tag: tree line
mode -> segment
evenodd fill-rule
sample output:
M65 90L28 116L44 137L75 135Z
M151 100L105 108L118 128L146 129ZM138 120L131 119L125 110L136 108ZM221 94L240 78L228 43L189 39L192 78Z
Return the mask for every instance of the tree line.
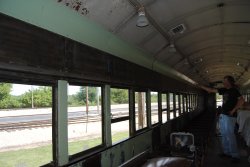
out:
M21 95L17 96L11 95L10 93L12 88L12 84L8 83L0 83L0 107L1 109L20 108L31 108L33 103L33 107L39 108L40 107L51 107L52 105L52 91L51 87L48 87L42 86L36 89L32 90L30 90Z
M32 108L51 107L52 105L52 87L42 86L32 90L30 90L19 96L11 95L12 88L12 84L10 83L0 83L0 109L26 108ZM91 87L81 86L79 90L79 91L72 95L68 95L68 105L71 106L79 106L86 105L87 91L88 93L88 105L94 105L101 104L101 98L102 98L100 90L99 91L97 87ZM123 104L128 103L128 90L124 89L111 89L111 104Z

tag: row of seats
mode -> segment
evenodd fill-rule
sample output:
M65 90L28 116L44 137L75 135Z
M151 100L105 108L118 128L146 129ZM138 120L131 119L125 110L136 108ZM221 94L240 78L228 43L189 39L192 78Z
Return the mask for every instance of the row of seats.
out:
M182 131L184 132L191 133L194 135L194 139L196 148L196 153L195 160L184 157L171 157L171 148L168 146L162 146L158 153L156 149L153 154L148 151L146 151L134 157L129 161L128 161L120 166L125 167L130 167L134 166L149 167L189 167L194 165L194 160L195 162L195 166L202 166L203 159L205 154L207 150L207 146L210 138L215 127L215 113L209 112L204 112L192 120L190 124Z

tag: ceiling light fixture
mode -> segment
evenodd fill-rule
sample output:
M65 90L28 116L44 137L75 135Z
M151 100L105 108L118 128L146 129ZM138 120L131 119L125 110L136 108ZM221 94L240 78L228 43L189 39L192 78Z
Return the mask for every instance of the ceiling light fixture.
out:
M169 52L174 53L176 52L176 49L174 44L172 42L169 46Z
M196 64L200 63L204 60L201 58L197 59L193 62Z
M248 45L250 45L250 40L248 40Z
M145 15L145 10L143 6L139 8L138 11L138 17L137 21L136 26L141 27L145 27L149 25L149 22L146 16Z

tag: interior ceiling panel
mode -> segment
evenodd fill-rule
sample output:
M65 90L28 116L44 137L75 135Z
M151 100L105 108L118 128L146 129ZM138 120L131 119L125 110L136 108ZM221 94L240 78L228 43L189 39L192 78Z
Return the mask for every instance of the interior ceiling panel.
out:
M176 62L182 59L182 55L181 57L178 53L171 53L169 52L169 48L167 48L162 52L160 52L162 53L158 55L157 60L169 65L170 66L174 66L172 65L176 64Z
M188 13L193 13L191 12L195 11L211 6L213 4L218 2L218 0L214 0L204 1L201 2L200 0L184 0L186 1L180 0L158 0L162 2L165 1L165 5L168 6L172 9L172 14L173 12L174 17L179 17Z
M158 0L151 4L152 5L147 6L147 10L154 18L157 22L158 24L163 25L170 21L174 18L176 17L174 13L175 8L172 8L172 7L169 2L170 1L164 0Z
M215 6L214 8L203 11L199 11L201 12L198 14L192 15L188 17L185 20L185 24L186 22L187 26L190 30L195 30L204 27L209 27L211 25L215 25L219 23L221 23L221 15L220 10L218 10Z
M148 51L153 54L157 53L159 51L167 45L168 45L168 43L164 37L160 34L158 32L158 34L153 36L152 38L148 39L147 39L141 44L143 49L147 50Z
M195 43L197 41L199 44L199 41L204 41L215 38L219 38L223 36L221 33L221 27L218 25L212 25L208 27L206 27L203 29L201 29L193 31L189 30L189 32L184 34L178 38L174 39L176 40L176 44L181 47L192 46L193 42Z
M117 27L123 24L130 18L134 16L136 12L133 6L131 6L127 0L76 0L56 0L61 3L62 3L71 8L80 14L98 23L103 26L108 30L111 31L115 31Z
M234 5L230 6L226 6L223 11L224 12L224 16L223 18L224 22L234 22L236 19L238 22L242 22L249 21L249 6L247 5Z
M250 75L249 71L250 49L250 0L210 0L208 1L194 0L104 0L100 1L96 0L57 0L73 9L80 14L101 25L114 34L148 53L150 53L155 60L169 66L193 79L197 82L216 82L222 80L224 75L232 75L236 77L239 85L244 85ZM137 11L143 5L149 22L149 26L140 28L135 25L138 18ZM175 29L177 32L170 30L181 24L184 24L183 30Z

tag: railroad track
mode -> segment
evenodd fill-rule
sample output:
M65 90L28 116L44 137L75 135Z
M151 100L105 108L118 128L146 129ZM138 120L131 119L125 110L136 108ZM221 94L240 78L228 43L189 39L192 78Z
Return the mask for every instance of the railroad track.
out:
M52 125L52 121L51 119L49 120L29 121L25 122L9 123L0 123L0 132L3 131L14 131L26 129L40 128L45 127L51 127ZM101 120L101 115L90 115L86 116L86 115L82 117L77 117L71 118L68 120L68 124L75 124L84 123L97 122ZM124 116L128 116L128 113L115 113L117 114L112 114L112 118L115 118ZM153 112L152 115L156 115L157 113L158 112Z
M48 127L52 126L52 120L40 120L38 121L30 121L26 122L10 123L0 123L0 131L12 131L26 129L39 128L44 127ZM96 122L101 120L101 116L96 115L94 116L88 116L88 118L86 117L80 117L70 118L68 122L70 124L74 124Z

